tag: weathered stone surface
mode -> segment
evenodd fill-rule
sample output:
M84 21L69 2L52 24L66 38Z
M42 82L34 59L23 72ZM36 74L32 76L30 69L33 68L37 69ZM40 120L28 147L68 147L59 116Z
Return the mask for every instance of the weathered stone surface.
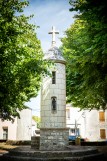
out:
M31 139L31 148L39 149L40 147L40 136L32 136Z
M5 154L1 157L0 156L0 161L81 161L94 161L92 160L99 161L105 161L104 158L103 154L98 152L99 151L95 148L91 147L72 146L68 146L68 150L67 148L67 146L65 151L58 151L60 150L54 151L42 151L33 149L29 146L30 147L23 146L25 147L20 147L10 151L9 153Z
M66 146L68 146L68 140L69 130L66 128L52 128L46 129L48 128L44 128L40 129L40 137L41 135L40 144L40 150L61 150L65 149Z
M50 71L56 71L56 84L52 84L52 78L48 76L43 79L43 85L41 91L41 128L48 127L46 128L56 127L65 128L66 126L66 110L65 112L66 104L66 81L65 68L65 64L59 63L55 63ZM56 112L53 112L51 108L52 108L51 99L52 96L55 96L57 99L57 108Z

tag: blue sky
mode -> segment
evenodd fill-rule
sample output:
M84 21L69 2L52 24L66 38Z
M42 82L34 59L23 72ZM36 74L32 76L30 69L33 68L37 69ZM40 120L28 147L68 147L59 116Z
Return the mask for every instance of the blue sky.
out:
M73 17L73 13L69 12L70 7L69 0L29 0L30 4L25 10L25 14L27 15L34 14L34 16L30 22L37 25L38 26L40 26L41 27L37 29L37 35L41 42L42 47L44 51L48 50L50 48L51 42L51 35L50 35L47 33L51 30L52 26L55 26L57 31L58 30L59 30L59 34L56 38L57 46L59 47L61 45L60 38L64 36L64 31L72 24L74 20Z
M36 30L36 31L38 39L41 41L41 45L44 52L48 50L51 46L51 41L52 41L51 37L52 36L47 33L51 30L52 26L55 26L56 30L60 31L59 32L59 35L57 35L56 40L56 46L58 47L61 45L60 38L64 36L64 31L68 28L69 28L72 23L74 22L74 17L73 19L74 13L69 12L70 7L69 0L29 0L30 4L29 6L24 9L24 13L25 15L29 15L34 14L34 16L31 20L31 21L29 22L41 27ZM26 104L30 107L34 109L34 114L37 115L39 114L40 104L40 96L39 96L35 99L36 98L32 98L30 102Z

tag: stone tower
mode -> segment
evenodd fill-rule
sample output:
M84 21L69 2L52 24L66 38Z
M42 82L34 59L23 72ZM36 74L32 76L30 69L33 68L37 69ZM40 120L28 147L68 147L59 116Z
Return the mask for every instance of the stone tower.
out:
M55 46L55 34L57 34L60 32L56 31L55 32L55 27L52 27L52 31L48 33L51 34L52 34L52 45L51 47L45 55L45 59L47 59L53 62L51 67L50 68L51 76L48 76L43 79L43 84L41 90L41 119L40 138L40 150L63 150L68 144L68 139L69 131L66 127L66 80L65 65L66 63L62 55L60 50Z

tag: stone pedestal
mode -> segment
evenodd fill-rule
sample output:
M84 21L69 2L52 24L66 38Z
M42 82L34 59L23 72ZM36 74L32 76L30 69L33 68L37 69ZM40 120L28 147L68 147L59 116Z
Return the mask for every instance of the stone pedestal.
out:
M69 134L69 129L67 128L41 128L40 131L40 150L62 150L66 149L66 148L69 144L68 138Z
M38 149L40 148L40 136L32 136L31 139L31 148Z

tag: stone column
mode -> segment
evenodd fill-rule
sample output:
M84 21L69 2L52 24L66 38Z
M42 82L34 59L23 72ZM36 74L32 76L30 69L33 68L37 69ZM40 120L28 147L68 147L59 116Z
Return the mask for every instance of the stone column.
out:
M51 72L54 71L56 75L55 78L55 84L52 84L52 77L50 76L45 77L43 81L43 85L41 91L41 120L40 139L40 150L61 150L65 149L68 144L68 140L69 132L68 128L66 128L66 80L65 67L65 63L59 62L55 62L53 68L52 66ZM53 96L56 100L56 108L54 111L52 108L52 100Z

